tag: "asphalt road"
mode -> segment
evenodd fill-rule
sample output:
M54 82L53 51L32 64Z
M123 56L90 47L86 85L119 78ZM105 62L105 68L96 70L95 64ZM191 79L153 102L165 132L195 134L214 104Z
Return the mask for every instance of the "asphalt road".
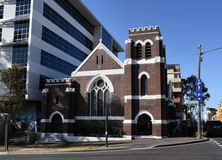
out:
M219 138L212 141L202 143L179 146L168 147L152 149L146 149L146 148L138 150L134 148L130 150L123 150L101 151L87 152L60 154L39 154L33 155L35 154L29 155L8 155L6 156L0 155L0 160L222 160L222 138Z

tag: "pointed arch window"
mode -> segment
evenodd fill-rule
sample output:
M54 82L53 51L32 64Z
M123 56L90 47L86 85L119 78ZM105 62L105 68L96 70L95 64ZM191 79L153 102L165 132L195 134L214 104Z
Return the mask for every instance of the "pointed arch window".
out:
M137 59L142 59L142 47L141 43L138 43L136 46L136 51Z
M151 51L152 53L151 46L151 45L148 41L145 45L145 55L146 59L152 58L151 57Z
M111 96L110 89L107 83L101 78L100 78L95 81L94 81L92 85L93 87L90 93L89 92L90 98L89 106L90 108L90 115L93 116L104 116L105 114L105 107L109 107L111 102Z
M146 75L142 75L140 82L141 81L140 85L141 83L140 87L141 85L141 96L147 95L148 93L148 80Z

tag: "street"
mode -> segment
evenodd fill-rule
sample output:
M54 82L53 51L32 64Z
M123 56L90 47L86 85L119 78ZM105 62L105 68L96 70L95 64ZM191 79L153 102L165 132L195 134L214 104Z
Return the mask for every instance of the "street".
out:
M186 145L180 146L175 146L159 148L151 149L144 148L136 149L138 148L133 148L126 150L116 150L104 151L82 152L71 153L43 154L29 154L21 155L23 154L17 155L1 155L0 160L90 160L128 160L146 160L150 159L155 160L188 160L186 159L195 160L221 160L222 154L222 138L216 138L212 140L207 142Z

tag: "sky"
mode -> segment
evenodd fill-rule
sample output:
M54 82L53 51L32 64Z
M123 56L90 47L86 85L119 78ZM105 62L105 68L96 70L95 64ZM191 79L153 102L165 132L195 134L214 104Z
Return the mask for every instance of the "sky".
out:
M82 0L83 2L110 33L119 43L125 49L125 40L128 39L128 28L139 27L154 25L159 25L163 38L164 43L166 47L167 64L180 64L181 68L181 74L182 78L186 78L191 75L197 75L197 48L198 44L201 44L203 52L220 47L222 47L222 0ZM201 64L201 78L208 88L211 96L210 100L206 103L206 107L217 107L222 99L222 50L217 50L219 51L210 52L203 55L203 61ZM120 53L119 57L122 61L124 58L124 53Z

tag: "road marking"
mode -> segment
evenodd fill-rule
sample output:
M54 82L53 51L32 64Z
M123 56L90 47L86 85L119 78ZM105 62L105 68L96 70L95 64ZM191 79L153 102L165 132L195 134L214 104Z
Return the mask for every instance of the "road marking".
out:
M222 144L221 144L217 141L214 139L210 139L210 141L214 142L216 145L222 149Z

